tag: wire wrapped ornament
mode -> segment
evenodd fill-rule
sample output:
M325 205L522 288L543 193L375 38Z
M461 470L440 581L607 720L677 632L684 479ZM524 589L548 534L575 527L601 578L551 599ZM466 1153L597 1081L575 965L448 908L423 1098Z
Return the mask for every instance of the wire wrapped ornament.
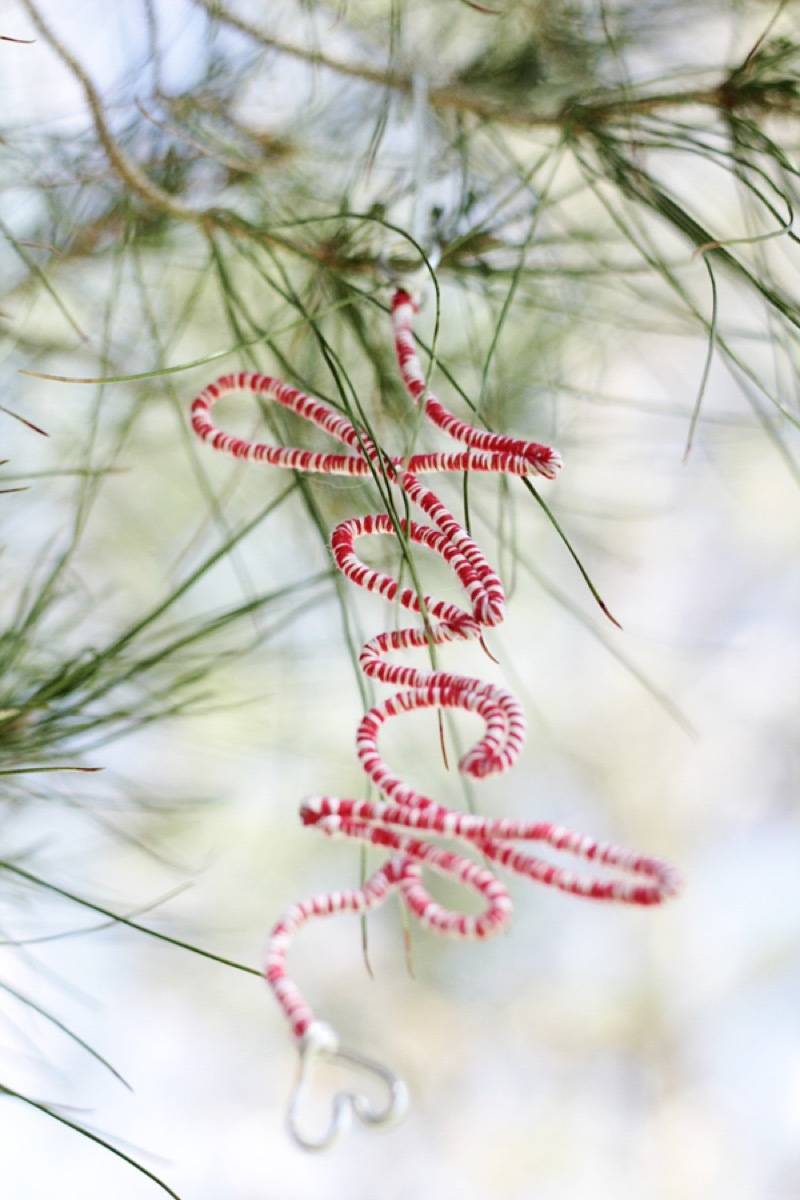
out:
M477 639L504 620L504 586L471 536L420 476L444 472L466 472L554 478L562 463L558 452L546 445L478 429L454 416L427 387L411 331L416 304L407 290L396 290L391 306L395 351L405 388L428 420L466 449L386 458L365 431L321 401L268 375L245 372L223 375L199 394L191 406L192 429L209 446L240 460L311 473L368 477L376 470L427 517L426 525L383 513L345 519L332 531L331 548L335 564L351 582L423 618L419 625L380 633L363 645L358 662L369 679L401 689L363 715L355 739L362 768L382 798L376 801L321 796L307 799L300 808L302 821L330 837L341 836L386 849L388 858L361 887L316 895L292 905L275 924L269 940L265 976L300 1048L300 1072L287 1117L294 1138L308 1150L331 1146L354 1116L366 1124L385 1124L400 1116L408 1101L404 1083L379 1064L341 1046L335 1032L318 1018L285 967L293 937L308 920L344 912L365 914L396 894L422 926L445 936L480 940L502 931L510 920L512 904L507 889L490 867L441 846L437 838L466 842L484 861L535 882L589 899L646 906L660 904L677 890L676 872L664 862L547 822L484 817L452 810L408 785L381 757L378 744L381 727L394 716L419 709L462 709L478 714L486 724L483 736L460 760L459 770L477 780L510 769L520 753L526 730L525 716L517 700L505 689L473 677L397 664L386 659L391 652ZM219 430L211 420L211 408L226 395L244 391L272 400L317 426L347 448L347 453L317 452L248 441ZM355 549L358 538L377 535L397 537L399 532L409 543L435 552L454 571L468 599L468 609L427 595L362 562ZM317 1136L303 1131L300 1110L311 1066L317 1057L336 1058L377 1076L386 1086L386 1103L377 1106L356 1090L337 1093L327 1129ZM432 897L423 881L426 868L476 891L485 907L477 917L445 908ZM527 847L537 843L612 872L580 874L531 853Z

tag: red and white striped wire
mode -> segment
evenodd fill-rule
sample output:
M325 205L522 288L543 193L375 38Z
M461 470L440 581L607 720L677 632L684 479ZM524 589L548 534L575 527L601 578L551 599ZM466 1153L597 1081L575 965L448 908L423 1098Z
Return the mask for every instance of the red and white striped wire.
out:
M291 906L271 930L265 975L301 1046L334 1050L338 1043L328 1027L315 1020L309 1004L286 972L286 954L296 933L307 920L345 911L363 914L396 893L422 925L448 936L480 940L506 927L513 907L506 887L488 867L442 847L434 839L444 837L468 843L483 859L529 879L581 897L640 905L658 905L677 890L676 874L668 864L547 822L482 817L451 810L410 786L382 759L378 746L380 728L392 717L417 709L462 709L478 713L486 723L483 738L461 759L459 770L477 779L509 769L520 753L527 725L519 704L507 690L475 678L392 663L385 656L395 651L481 638L483 629L503 622L505 601L503 586L476 543L420 475L464 471L554 477L562 462L556 451L544 445L476 429L454 415L427 389L411 331L416 305L406 290L395 292L391 310L397 360L407 391L432 423L468 449L449 453L414 454L405 459L381 455L367 433L331 407L272 377L249 372L226 375L206 387L192 403L192 426L203 442L238 459L313 473L366 476L375 468L424 513L430 523L398 522L408 542L436 552L453 569L469 600L467 608L426 595L361 562L354 546L359 537L374 535L398 536L396 525L387 513L355 517L340 523L332 532L331 547L336 565L350 581L423 617L421 625L380 633L363 646L359 665L369 678L402 689L367 712L359 725L355 746L363 768L383 798L377 801L316 797L301 805L301 820L329 836L344 836L385 848L390 856L362 887L312 896ZM211 421L211 407L226 395L245 390L273 400L313 423L345 446L349 454L322 453L250 442L218 430ZM448 910L433 899L422 880L424 867L460 882L478 893L486 906L478 917ZM521 849L520 843L538 843L619 873L578 874ZM363 1096L348 1096L359 1117L376 1122L383 1117L363 1110Z

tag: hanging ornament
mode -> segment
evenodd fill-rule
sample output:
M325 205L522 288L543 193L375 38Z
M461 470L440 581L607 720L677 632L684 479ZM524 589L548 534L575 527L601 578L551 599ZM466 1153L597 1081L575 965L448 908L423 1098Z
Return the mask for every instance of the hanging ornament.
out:
M404 1084L382 1065L342 1047L333 1029L318 1019L285 968L292 939L308 920L341 912L367 913L395 893L425 928L446 936L480 941L507 927L513 907L507 889L486 863L495 864L527 879L584 898L645 906L659 904L677 890L676 874L668 864L547 822L483 817L451 810L406 783L381 757L378 743L381 727L394 716L420 709L464 709L483 718L485 734L460 761L459 770L477 780L510 769L520 753L527 727L521 707L509 691L476 678L393 663L385 657L395 651L428 648L453 641L481 640L483 631L503 622L505 603L503 585L474 540L420 476L442 472L468 472L554 478L562 463L557 452L545 445L477 429L451 414L426 385L411 330L416 304L405 289L395 291L391 308L396 356L406 389L431 422L466 449L387 458L364 431L327 405L274 378L256 373L229 374L208 385L192 403L192 426L209 446L241 460L312 473L366 477L377 471L427 517L426 525L385 512L341 521L331 535L334 563L350 581L422 617L421 624L378 634L362 647L359 663L366 676L400 690L364 714L356 736L357 757L382 799L371 801L322 796L309 799L300 807L302 821L329 836L342 836L385 849L389 857L361 887L312 896L291 906L271 930L265 976L289 1023L301 1055L299 1079L289 1109L289 1129L303 1147L318 1150L332 1144L353 1117L376 1126L398 1118L408 1102ZM211 421L212 406L228 394L245 391L271 399L319 427L347 448L347 453L314 452L247 441L218 430ZM354 547L358 538L376 535L397 537L438 554L455 573L468 599L468 608L426 595L361 562ZM336 1059L377 1076L386 1086L385 1104L377 1106L356 1090L337 1093L328 1128L318 1137L303 1132L299 1110L311 1067L317 1057ZM423 880L426 868L473 889L482 899L484 910L475 917L447 909L432 898ZM610 871L579 873L530 853L528 846L535 843ZM462 841L482 858L483 864L441 846L437 838Z

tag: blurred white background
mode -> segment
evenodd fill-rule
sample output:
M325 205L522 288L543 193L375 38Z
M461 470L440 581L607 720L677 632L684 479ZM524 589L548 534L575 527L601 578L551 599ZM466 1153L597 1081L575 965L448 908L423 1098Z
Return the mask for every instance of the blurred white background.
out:
M409 1081L413 1107L402 1126L381 1135L357 1130L328 1156L303 1156L282 1126L296 1055L281 1016L261 981L123 928L20 948L0 946L0 977L53 1011L116 1065L132 1092L10 996L0 994L0 1080L101 1133L163 1177L184 1200L374 1200L436 1195L471 1200L789 1200L800 1192L800 902L797 721L800 714L800 540L797 481L721 366L714 367L693 454L681 461L704 350L703 340L614 328L597 339L602 351L575 355L571 396L531 383L516 398L531 407L519 431L555 441L565 453L565 473L545 491L574 536L625 632L604 622L555 536L527 495L514 496L520 556L506 624L491 640L499 670L472 647L448 647L446 666L506 679L529 713L530 737L517 769L475 789L481 812L547 818L673 860L686 881L681 897L661 910L637 911L583 902L510 880L516 910L511 933L485 945L451 944L413 930L414 979L406 971L399 911L393 902L368 923L373 979L363 967L358 922L344 916L306 929L290 966L321 1016ZM120 914L144 906L184 882L191 886L140 918L155 929L257 967L270 924L291 900L357 881L358 849L302 829L296 808L307 793L363 794L353 743L361 706L332 595L217 676L216 693L230 708L154 726L89 756L146 805L122 806L101 776L56 778L49 799L3 820L4 857L34 846L33 871ZM187 456L176 453L176 417L153 399L94 515L80 570L99 625L149 605L189 538L201 509ZM0 1107L0 1191L11 1200L138 1200L159 1194L156 1186L71 1130L7 1097ZM85 388L20 379L8 369L13 406L48 428L48 443L9 422L1 455L23 472L75 461L93 396ZM84 127L83 100L45 47L3 47L3 106L24 121ZM61 4L42 5L106 87L137 54L139 5ZM327 565L296 497L242 547L242 560L257 586L279 586ZM70 483L46 479L31 492L3 498L6 584L28 570L32 552L67 519ZM416 714L386 730L386 757L431 794L463 807L459 778L443 769L433 715ZM22 884L2 891L0 928L17 939L97 924L97 918L55 897L44 905ZM494 562L508 563L496 544L497 485L477 480L472 491L477 533ZM286 482L252 468L227 510L235 523ZM442 353L456 353L463 337L461 295L444 283ZM193 16L175 4L175 72L187 71ZM200 327L180 345L179 362L229 343L227 335ZM205 607L229 603L237 580L228 567L203 582ZM374 599L353 598L366 634L388 627L393 616ZM29 28L18 4L2 5L0 31L26 37ZM216 373L212 367L176 377L183 402ZM345 513L347 484L316 481L316 494ZM221 488L232 467L209 454L207 473ZM46 297L24 315L34 326L48 314ZM459 481L445 481L440 493L456 507ZM479 730L466 716L458 724L465 742ZM108 387L103 403L112 413L119 396Z

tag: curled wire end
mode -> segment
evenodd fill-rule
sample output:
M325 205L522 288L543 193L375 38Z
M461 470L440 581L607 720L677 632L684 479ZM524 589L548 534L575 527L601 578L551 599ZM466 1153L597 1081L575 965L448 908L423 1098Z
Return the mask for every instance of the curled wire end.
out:
M287 1114L287 1127L294 1141L305 1150L313 1151L324 1150L334 1145L351 1126L354 1115L362 1124L373 1127L387 1126L401 1119L408 1106L408 1091L404 1082L388 1069L370 1058L339 1046L336 1033L322 1022L312 1022L300 1042L300 1062L297 1082L290 1098ZM316 1136L304 1132L301 1112L314 1061L320 1059L353 1067L360 1073L378 1079L385 1088L386 1098L383 1104L376 1104L359 1091L341 1090L334 1094L328 1128Z

